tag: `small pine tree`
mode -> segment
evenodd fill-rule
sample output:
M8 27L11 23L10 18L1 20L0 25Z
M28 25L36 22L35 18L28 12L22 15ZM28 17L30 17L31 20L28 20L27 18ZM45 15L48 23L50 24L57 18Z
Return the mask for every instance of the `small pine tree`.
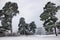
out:
M34 32L33 33L34 35L36 27L36 26L34 21L30 23L30 31Z
M18 31L19 33L25 35L26 31L26 26L25 28L26 22L25 24L25 19L22 17L19 22L18 27L19 25Z
M22 19L21 17L18 25L19 29L18 27L18 32L23 35L28 35L36 33L35 32L36 26L34 22L33 22L29 24L26 23L24 18L22 16Z

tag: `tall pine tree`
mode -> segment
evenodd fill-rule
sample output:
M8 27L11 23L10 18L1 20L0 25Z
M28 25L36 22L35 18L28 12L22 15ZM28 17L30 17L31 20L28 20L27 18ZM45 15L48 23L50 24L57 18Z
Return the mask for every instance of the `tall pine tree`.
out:
M7 2L2 9L1 11L0 9L0 17L2 26L0 27L6 30L11 30L11 35L12 33L12 20L13 16L15 16L18 12L19 14L18 7L17 3Z
M44 10L44 11L40 16L41 20L44 21L44 24L43 24L46 31L50 32L53 31L53 27L55 29L55 33L57 37L56 28L56 21L59 19L55 16L56 14L56 13L60 8L60 6L55 6L56 4L49 2L45 5Z
M12 20L13 16L15 16L18 12L19 14L18 7L17 3L7 2L3 8L4 14L5 16L5 20L8 22L11 32L12 35Z

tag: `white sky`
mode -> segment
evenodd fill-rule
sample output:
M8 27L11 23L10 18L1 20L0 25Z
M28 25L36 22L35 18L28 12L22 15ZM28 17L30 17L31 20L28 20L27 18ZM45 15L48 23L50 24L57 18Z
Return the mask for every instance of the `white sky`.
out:
M23 18L24 16L26 23L30 23L31 21L35 21L35 22L37 26L38 27L42 27L43 22L39 20L41 19L39 18L40 14L43 12L43 8L48 1L50 1L56 4L56 5L60 5L60 0L0 0L0 9L2 9L2 8L6 2L12 1L10 2L16 2L18 5L20 13L18 14L16 14L18 15L14 17L12 21L13 23L12 22L13 28L14 30L12 31L17 31L18 27L19 20L22 16ZM59 14L60 12L58 12L56 16L59 18L60 21L60 15Z

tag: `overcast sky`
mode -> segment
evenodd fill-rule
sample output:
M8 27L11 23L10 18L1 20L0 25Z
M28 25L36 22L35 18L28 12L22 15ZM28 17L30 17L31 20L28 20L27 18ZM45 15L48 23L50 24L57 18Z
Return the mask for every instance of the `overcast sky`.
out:
M60 5L60 0L0 0L0 9L2 9L2 8L6 2L12 1L10 2L16 2L17 3L19 8L17 9L21 12L18 14L16 15L18 16L14 16L12 21L13 23L12 22L13 28L14 30L12 31L17 31L18 27L19 19L22 17L24 17L27 24L28 23L32 23L30 22L35 21L35 23L37 26L38 27L42 27L43 25L42 26L43 22L39 20L41 19L39 17L42 12L43 12L43 8L47 2L51 1L52 2L56 4L57 5L55 6ZM60 13L58 10L56 17L57 16L59 18L60 18L59 12ZM59 19L59 20L60 20L60 19Z

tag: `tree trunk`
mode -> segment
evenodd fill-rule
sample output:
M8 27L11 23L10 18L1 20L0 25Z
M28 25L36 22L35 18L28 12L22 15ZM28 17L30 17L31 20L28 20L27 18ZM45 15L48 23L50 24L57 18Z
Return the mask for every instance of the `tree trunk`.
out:
M11 32L11 36L12 34L12 19L10 22Z
M56 27L54 27L55 31L55 35L58 36L57 34Z
M12 34L12 25L11 27L11 36Z

